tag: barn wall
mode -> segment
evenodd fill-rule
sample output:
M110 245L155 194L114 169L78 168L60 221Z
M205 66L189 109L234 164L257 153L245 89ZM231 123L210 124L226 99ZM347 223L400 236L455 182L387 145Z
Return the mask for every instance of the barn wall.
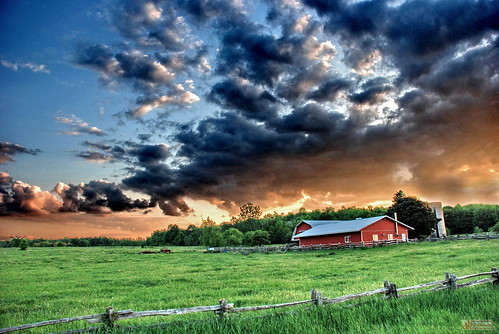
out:
M373 234L378 234L378 241L384 240L388 240L388 234L393 234L393 240L397 239L402 241L402 234L404 234L405 232L406 238L409 238L408 229L402 225L398 224L398 237L396 233L395 223L387 218L384 218L379 221L369 226L368 226L361 230L364 242L373 240Z
M326 245L324 244L344 243L344 236L351 235L350 242L361 242L361 237L360 232L352 232L350 233L346 233L331 235L317 236L302 238L299 239L299 245L302 246L317 245L321 244Z

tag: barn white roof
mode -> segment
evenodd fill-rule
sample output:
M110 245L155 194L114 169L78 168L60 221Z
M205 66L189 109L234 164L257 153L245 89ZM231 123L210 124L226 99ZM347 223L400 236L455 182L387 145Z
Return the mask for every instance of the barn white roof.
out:
M303 222L313 227L301 233L295 235L296 231L296 227L293 235L292 240L296 240L303 237L307 237L324 235L356 232L384 218L388 218L388 219L412 230L413 228L398 221L391 217L384 215L386 216L379 216L367 218L360 218L353 220L304 220L299 223Z

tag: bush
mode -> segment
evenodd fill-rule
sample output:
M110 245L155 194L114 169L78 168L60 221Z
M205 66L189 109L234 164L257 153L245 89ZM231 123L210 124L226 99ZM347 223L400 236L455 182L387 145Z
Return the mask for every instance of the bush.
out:
M252 246L258 246L266 244L270 244L270 240L269 239L270 237L268 232L263 230L255 230L257 231L252 231L244 233L243 242L244 244Z
M28 248L29 242L27 239L24 238L20 240L19 245L20 250L26 250Z
M243 237L243 233L237 229L235 228L230 228L224 232L223 235L223 245L226 246L237 246L242 244Z

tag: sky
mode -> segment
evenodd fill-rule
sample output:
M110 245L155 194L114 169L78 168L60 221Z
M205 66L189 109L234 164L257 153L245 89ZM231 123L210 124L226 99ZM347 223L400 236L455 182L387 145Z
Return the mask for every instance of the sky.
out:
M446 205L477 203L499 204L499 0L390 0L367 1L343 0L93 0L53 1L7 0L0 3L0 238L14 235L51 238L70 236L144 237L173 223L183 227L209 217L220 223L239 213L239 207L250 201L269 213L347 206L389 206L394 193L401 189L407 194Z

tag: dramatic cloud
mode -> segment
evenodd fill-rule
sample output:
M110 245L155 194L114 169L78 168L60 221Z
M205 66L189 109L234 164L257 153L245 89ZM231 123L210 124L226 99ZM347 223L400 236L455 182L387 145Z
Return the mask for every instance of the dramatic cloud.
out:
M466 202L468 198L489 202L499 199L499 145L499 79L499 3L495 0L459 1L371 1L275 0L251 6L241 1L213 1L124 1L113 13L113 23L125 42L118 47L101 44L87 45L77 51L76 63L99 72L100 80L108 85L125 84L138 94L134 104L125 114L132 118L141 119L156 109L181 108L200 102L219 108L218 112L187 124L178 121L174 128L161 117L142 123L152 131L168 130L168 144L148 145L131 142L87 143L89 150L79 153L80 157L96 162L122 161L128 165L128 174L120 187L150 195L149 205L158 206L168 215L185 215L192 211L186 203L186 198L207 200L228 211L250 200L268 209L300 202L306 206L367 204L388 197L399 188L431 198ZM251 10L266 8L265 20L256 20ZM96 203L90 195L87 207L68 202L87 212ZM140 142L150 141L152 136L140 135Z
M105 181L92 181L88 183L76 185L59 183L54 187L54 192L58 194L62 200L62 206L58 207L60 212L83 212L99 214L104 214L112 212L129 211L137 209L145 209L151 206L148 200L133 200L124 194L122 190L116 184Z
M34 186L18 181L13 182L13 181L9 174L0 171L0 216L15 214L42 215L56 212L60 205L60 201L55 196L49 192L41 190L38 186Z
M61 182L56 185L52 191L43 191L40 187L27 184L21 181L13 181L9 174L4 172L0 172L0 216L23 215L30 215L35 216L53 214L60 212L83 212L97 214L107 214L113 212L131 211L147 209L156 205L156 204L144 199L132 199L125 195L123 191L117 184L105 181L93 181L76 185L71 184L67 185Z
M0 164L2 164L10 161L14 161L13 156L17 154L23 154L38 155L41 151L38 149L29 149L23 146L9 142L0 142Z

